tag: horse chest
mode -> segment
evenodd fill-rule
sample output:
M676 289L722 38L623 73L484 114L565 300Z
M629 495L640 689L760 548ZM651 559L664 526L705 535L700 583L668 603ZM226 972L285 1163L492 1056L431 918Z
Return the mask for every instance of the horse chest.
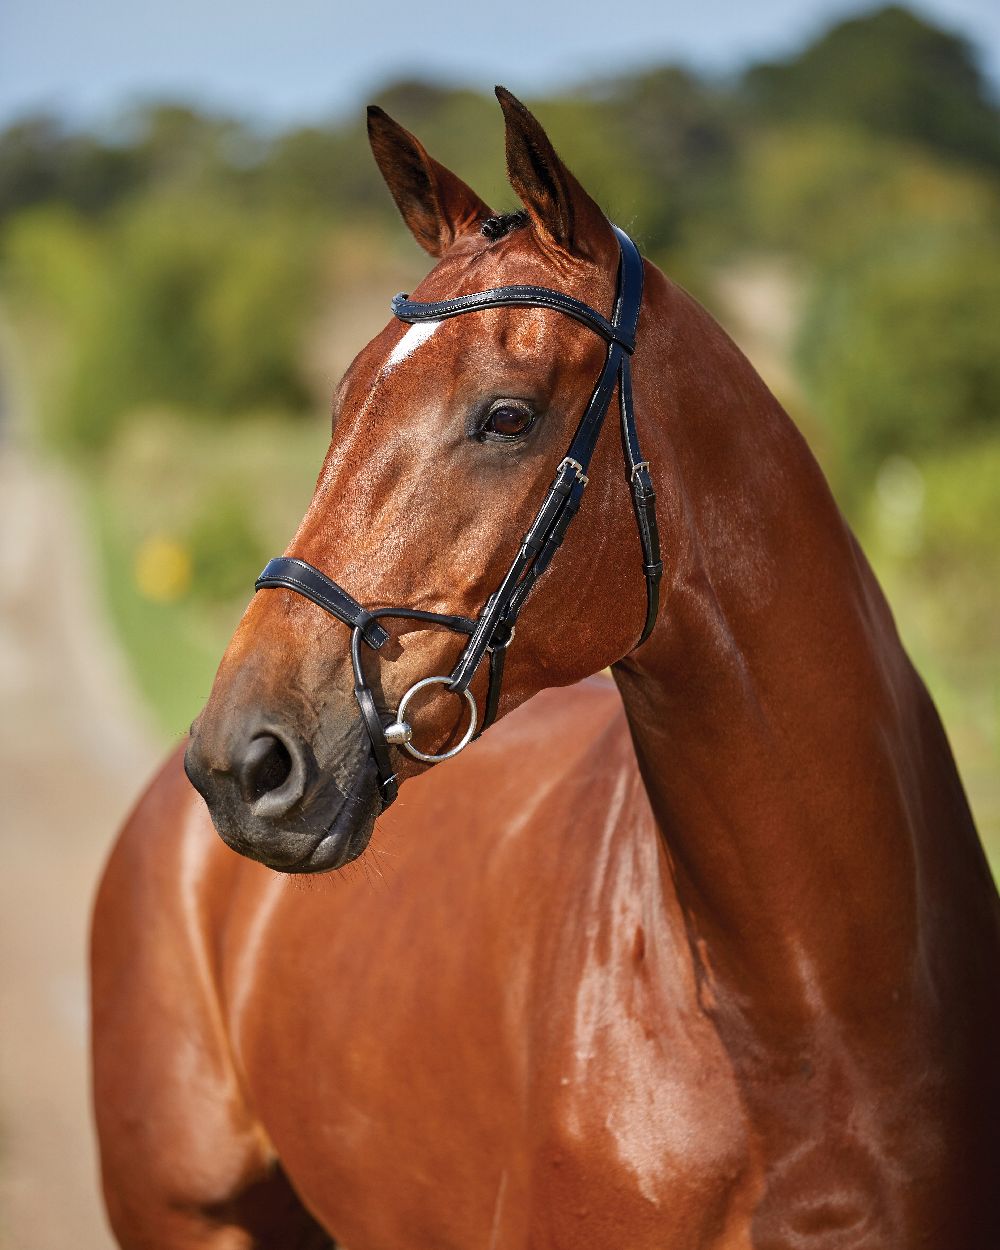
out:
M286 1004L297 988L277 974L282 961L279 947L268 996L254 1012L255 1032L240 1042L255 1101L286 1170L309 1205L351 1250L403 1245L519 1247L700 1247L730 1245L748 1178L742 1112L713 1032L682 988L665 988L635 963L632 945L619 952L585 944L572 976L554 982L535 964L500 980L485 974L480 958L438 956L439 975L428 976L426 944L419 961L403 961L400 948L359 975L342 974L298 989L300 1007L293 1017Z
M701 1250L730 1244L749 1180L743 1107L715 1030L700 1007L688 942L624 732L616 730L601 741L600 761L560 760L560 767L589 779L585 803L571 787L554 784L517 820L528 799L516 788L499 803L507 818L498 826L494 805L467 805L458 813L435 773L422 779L397 841L390 823L382 834L393 857L387 886L283 891L255 904L252 932L233 934L244 970L234 965L231 1031L260 1118L298 1191L350 1250L401 1246L468 1247L611 1247ZM497 771L489 768L477 793L495 793ZM575 697L602 700L608 688L594 685Z

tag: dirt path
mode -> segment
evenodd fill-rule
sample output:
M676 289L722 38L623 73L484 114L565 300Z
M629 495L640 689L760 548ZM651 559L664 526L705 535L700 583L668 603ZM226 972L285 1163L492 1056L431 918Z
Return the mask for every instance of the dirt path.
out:
M18 431L12 428L9 378L2 378L7 409L0 439L0 850L0 1247L5 1250L109 1250L112 1244L100 1204L90 1118L87 1067L86 932L93 887L112 836L159 754L105 625L80 512L67 478L17 446Z

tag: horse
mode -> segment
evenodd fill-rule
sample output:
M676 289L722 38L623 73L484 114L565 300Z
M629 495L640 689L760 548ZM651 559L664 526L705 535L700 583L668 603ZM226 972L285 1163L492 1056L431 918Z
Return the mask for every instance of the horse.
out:
M382 110L368 110L372 152L406 224L436 265L349 369L335 394L331 442L311 502L274 579L249 601L185 750L169 758L120 833L98 890L92 932L93 1083L105 1203L123 1248L348 1247L352 1250L711 1250L994 1249L1000 1242L996 1183L1000 1118L1000 906L944 732L876 581L803 438L731 339L695 301L646 260L634 343L621 324L624 243L524 106L500 87L509 180L523 208L500 216ZM606 430L586 466L560 462L556 483L580 507L560 549L532 582L514 635L499 635L496 597L582 411L595 376L632 409L657 495L637 493ZM662 604L644 641L651 606L649 536L636 533L645 506L663 538ZM497 691L482 663L455 679L479 632L506 662ZM432 766L470 738L467 705L490 703L497 723L453 760ZM537 292L529 304L486 297L518 289Z

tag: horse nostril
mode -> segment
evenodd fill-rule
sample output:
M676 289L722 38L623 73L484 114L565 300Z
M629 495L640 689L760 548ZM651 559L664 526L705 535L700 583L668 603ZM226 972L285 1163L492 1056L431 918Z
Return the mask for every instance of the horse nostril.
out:
M252 739L247 746L239 763L237 774L244 802L252 803L264 795L281 787L289 778L293 765L289 750L281 740L269 733Z

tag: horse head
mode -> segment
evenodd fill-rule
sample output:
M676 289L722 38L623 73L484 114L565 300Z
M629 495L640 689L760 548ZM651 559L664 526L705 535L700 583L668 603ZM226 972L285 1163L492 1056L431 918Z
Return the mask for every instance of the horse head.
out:
M315 872L342 866L366 848L377 816L400 784L468 736L470 706L502 716L544 688L570 684L621 659L635 648L647 619L649 547L634 486L644 469L622 458L613 431L597 439L586 472L565 456L604 376L603 409L623 386L631 344L615 343L612 317L624 246L600 209L562 162L538 122L513 96L497 88L505 119L508 172L524 210L500 216L381 110L369 109L369 135L376 160L409 230L438 262L396 316L358 355L335 392L331 442L309 507L284 557L268 566L225 654L206 707L194 725L186 757L187 774L207 802L219 833L232 848L285 872ZM456 664L539 515L539 503L560 490L581 513L574 527L559 521L566 540L527 598L510 646L514 612L489 630L462 681L455 682ZM543 288L541 300L462 309L461 297L501 288ZM490 683L490 662L501 653L502 682ZM592 325L573 314L573 304L598 312ZM544 305L553 292L569 297L565 307ZM377 615L402 605L416 616ZM644 505L655 531L651 486ZM422 679L448 674L438 682L412 690ZM439 315L420 308L449 301ZM404 699L395 724L382 730Z

